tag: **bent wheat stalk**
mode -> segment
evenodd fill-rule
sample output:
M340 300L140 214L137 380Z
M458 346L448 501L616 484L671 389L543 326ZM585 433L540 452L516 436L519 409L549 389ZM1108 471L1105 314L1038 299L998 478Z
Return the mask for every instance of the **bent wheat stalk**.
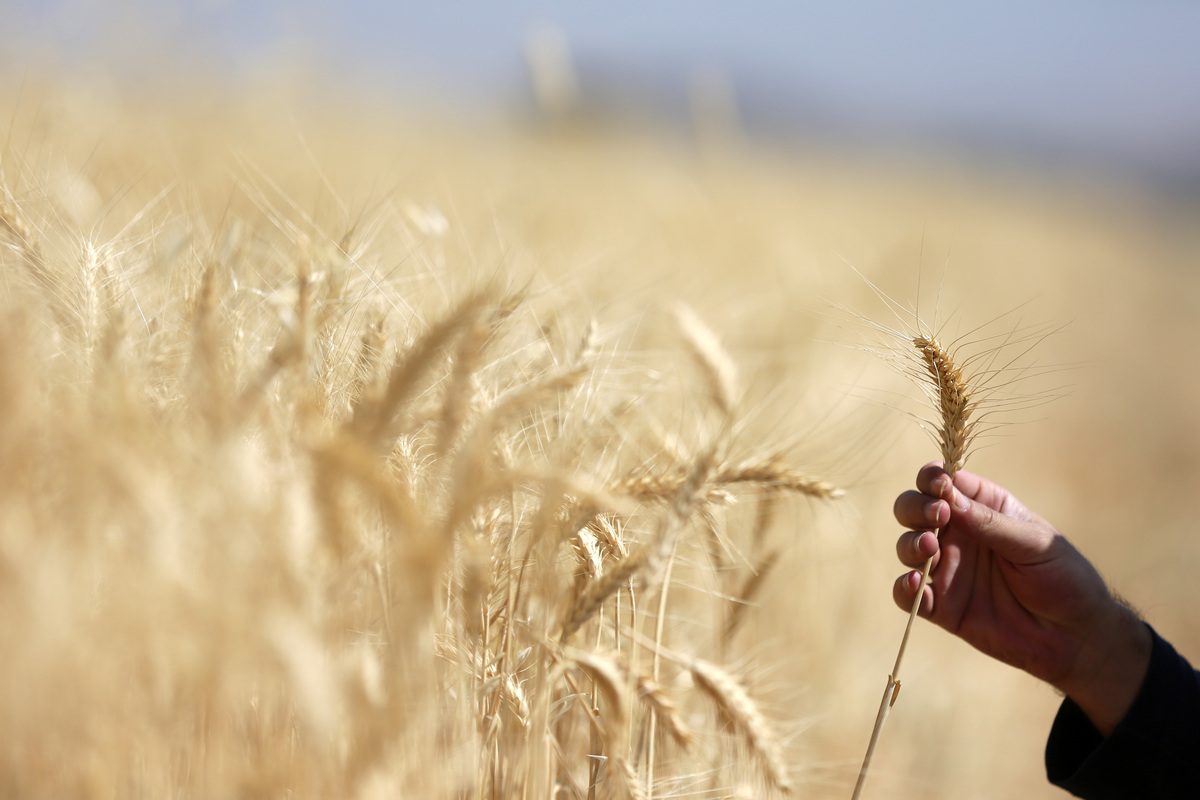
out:
M918 335L911 340L924 366L922 378L936 403L939 417L935 431L946 471L952 479L964 462L977 424L971 418L977 407L977 401L973 400L970 380L956 364L952 354L941 346L933 336ZM857 800L861 795L873 755L885 721L898 696L901 684L899 674L913 625L918 613L925 587L928 583L933 561L931 556L923 565L921 580L914 599L892 670L887 679L867 749L851 800Z

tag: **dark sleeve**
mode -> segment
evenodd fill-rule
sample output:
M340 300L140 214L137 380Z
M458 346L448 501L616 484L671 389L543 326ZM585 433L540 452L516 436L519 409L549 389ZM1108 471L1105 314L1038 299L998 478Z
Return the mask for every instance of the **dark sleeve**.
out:
M1076 704L1066 698L1059 709L1046 745L1045 760L1049 781L1077 796L1091 800L1117 798L1200 798L1200 674L1151 628L1153 643L1148 672L1129 712L1107 738L1103 738Z

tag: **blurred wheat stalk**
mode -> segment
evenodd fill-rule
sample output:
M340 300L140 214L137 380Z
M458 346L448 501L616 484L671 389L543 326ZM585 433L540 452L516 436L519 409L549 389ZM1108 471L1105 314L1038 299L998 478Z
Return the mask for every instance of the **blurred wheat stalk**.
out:
M330 235L274 211L261 222L185 220L186 236L152 216L153 196L120 236L103 242L69 222L50 194L25 193L5 182L0 210L0 262L6 270L0 321L0 609L0 640L6 653L0 697L0 794L24 797L650 797L728 789L748 777L781 793L794 783L779 736L737 670L725 667L752 603L784 546L770 532L773 512L786 495L832 501L840 490L793 468L776 449L735 436L743 402L738 368L712 331L688 308L675 310L679 346L689 354L706 395L684 420L663 415L680 400L655 403L625 377L630 359L582 310L548 294L482 281L453 292L428 273L394 277L383 268L397 257L373 236L385 223L365 217ZM679 560L699 555L717 593L681 601L672 591ZM742 496L759 503L751 526L728 526L723 510ZM691 642L672 644L670 619L675 613L692 615ZM437 235L444 220L413 216L414 235Z

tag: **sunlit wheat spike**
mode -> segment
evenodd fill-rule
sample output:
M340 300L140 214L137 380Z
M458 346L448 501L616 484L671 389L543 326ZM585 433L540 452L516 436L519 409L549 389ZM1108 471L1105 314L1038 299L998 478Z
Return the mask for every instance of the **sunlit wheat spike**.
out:
M5 197L0 196L0 229L6 232L15 245L31 275L43 289L53 289L56 285L47 268L40 244L33 231L19 212L15 204L10 203Z
M463 630L469 637L476 638L483 634L484 620L489 613L488 603L492 588L493 574L492 575L493 545L492 539L485 535L472 535L462 542L460 555L462 576L460 588Z
M521 414L541 404L545 403L578 386L590 374L590 364L575 364L562 369L553 371L538 379L512 390L499 398L494 406L485 414L486 426L485 430L490 433Z
M844 490L824 480L803 474L791 468L778 459L770 459L763 461L752 461L721 469L714 476L714 482L720 484L736 484L740 483L759 484L768 488L824 500L840 499L845 495Z
M530 292L529 286L525 285L517 289L504 292L494 304L491 312L488 317L488 329L493 334L505 325L529 298Z
M770 459L762 461L751 461L719 468L712 473L704 498L709 502L719 504L730 499L727 492L740 484L757 486L774 491L801 495L821 500L836 500L844 497L844 490L825 480L796 471L777 459ZM669 472L656 474L634 474L622 481L619 487L620 492L640 501L672 501L692 474L679 467Z
M449 451L460 431L474 392L472 380L482 358L490 332L481 319L476 318L469 321L456 349L449 379L442 405L436 448L438 453L443 454Z
M727 672L714 664L701 659L694 659L689 666L697 685L712 701L723 719L746 743L751 751L759 758L765 776L770 784L784 793L790 793L792 786L778 741L760 710L740 682Z
M639 800L645 796L641 781L628 757L630 696L628 673L613 656L605 653L584 651L574 648L565 648L564 653L575 665L589 676L605 700L605 705L599 717L604 730L606 755L609 766L609 780L613 781L619 790L618 796Z
M628 800L645 800L647 793L638 774L632 763L626 756L613 757L613 770L620 787L622 794L618 795Z
M780 554L779 550L773 550L765 555L755 566L751 575L747 578L738 592L734 604L730 607L722 639L728 644L745 618L746 611L754 600L779 560Z
M946 471L952 475L962 468L969 451L974 425L970 420L975 408L968 382L950 354L933 337L919 336L912 340L925 365L926 377L935 395L939 419L936 431Z
M589 520L588 527L595 535L599 543L603 545L606 553L610 558L618 559L622 558L628 554L628 548L623 535L623 521L620 516L606 513L601 513Z
M566 647L563 653L592 679L603 695L607 704L605 711L610 744L618 744L623 747L627 732L628 716L630 705L629 682L626 673L611 655ZM612 755L620 755L617 751Z
M530 710L527 696L519 681L512 674L504 676L503 691L510 704L514 713L522 727L527 728L529 724Z
M694 738L694 733L678 710L677 706L665 690L648 675L637 675L637 693L640 700L655 712L659 721L679 746L687 750Z
M377 499L385 517L407 535L407 546L416 552L435 547L428 534L428 522L420 508L401 483L388 476L377 458L355 439L343 436L323 445L313 448L312 455L316 461L326 466L325 474L356 482Z
M603 564L603 558L596 535L586 527L579 530L572 539L572 545L580 565L582 573L587 575L594 579L599 577L602 572Z
M242 391L236 405L236 415L242 419L249 417L274 377L282 370L301 357L302 346L297 336L288 334L281 338L271 350L265 362Z
M675 320L695 362L704 376L714 404L726 415L732 415L739 399L740 391L738 369L733 359L725 349L716 335L689 306L679 304L674 309Z
M381 362L387 343L387 339L384 328L385 320L382 314L375 314L370 317L360 339L349 401L351 413L358 414L359 407L377 400L382 378Z
M376 444L384 444L392 439L405 404L418 390L420 380L443 350L480 311L490 296L490 290L486 288L469 294L433 325L409 348L397 356L380 399L372 408L360 406L360 413L352 420L351 427Z
M56 322L63 331L69 331L77 324L61 279L51 270L36 234L10 198L6 188L0 187L0 231L6 234L30 277L39 289Z
M649 566L652 559L650 550L645 547L635 551L608 569L609 570L593 581L586 588L576 599L569 609L562 626L561 638L564 642L583 625L592 618L605 602L619 589L625 586Z

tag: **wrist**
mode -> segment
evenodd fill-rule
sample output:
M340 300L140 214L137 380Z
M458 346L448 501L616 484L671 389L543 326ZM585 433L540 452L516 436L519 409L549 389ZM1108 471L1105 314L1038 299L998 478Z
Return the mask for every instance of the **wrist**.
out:
M1082 635L1076 663L1070 674L1056 686L1078 705L1101 734L1108 736L1132 706L1148 670L1152 644L1151 632L1132 610L1114 599L1106 613L1099 614L1093 624Z

